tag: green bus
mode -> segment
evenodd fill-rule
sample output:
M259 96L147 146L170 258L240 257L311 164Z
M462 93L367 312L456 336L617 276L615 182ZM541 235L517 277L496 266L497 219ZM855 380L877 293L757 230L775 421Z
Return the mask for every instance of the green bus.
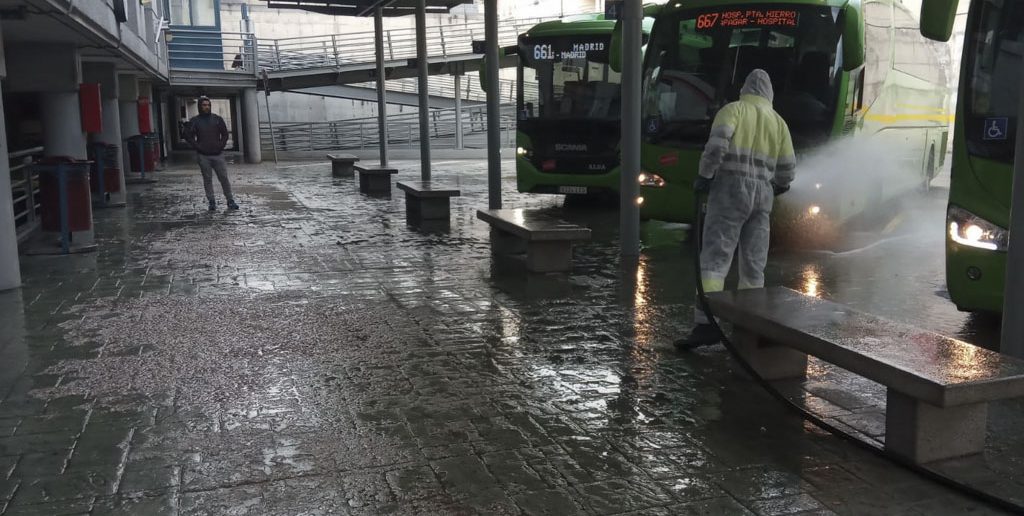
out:
M699 160L717 110L737 98L748 72L759 67L770 74L775 92L774 107L789 125L798 154L797 180L791 193L779 198L773 217L773 227L783 225L790 234L812 235L813 231L828 233L855 216L908 191L928 186L944 162L949 123L949 91L943 55L946 47L921 36L917 20L899 1L890 0L820 0L760 1L688 0L645 11L656 18L644 62L643 137L641 185L642 218L691 223L694 213L692 184L697 174ZM885 156L887 163L853 168L848 164L818 157L810 168L804 158L827 145L838 145L828 154Z
M517 191L533 193L599 195L617 192L619 188L621 93L621 75L609 67L611 40L616 23L600 14L593 14L540 23L519 36L516 52L519 56L516 147ZM651 20L647 20L645 34L649 33Z
M950 297L961 311L1002 313L1007 252L1015 142L1017 136L1018 98L1024 52L1024 0L971 0L965 34L954 136L951 183L946 228L946 279ZM956 12L957 2L934 2L924 1L920 27L924 34L939 40L948 40Z

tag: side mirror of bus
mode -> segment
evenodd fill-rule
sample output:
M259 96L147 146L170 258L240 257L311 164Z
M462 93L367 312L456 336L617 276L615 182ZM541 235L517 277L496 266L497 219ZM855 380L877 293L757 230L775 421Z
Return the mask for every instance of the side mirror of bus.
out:
M622 62L621 58L622 54L622 20L617 20L612 33L611 38L608 59L611 70L617 73L621 73L622 69Z
M847 7L844 13L844 18L843 36L844 40L843 47L843 67L845 71L851 71L856 69L863 65L865 61L865 39L864 20L861 12L851 7Z
M923 0L921 8L920 20L920 30L922 35L929 39L945 42L950 39L955 18L958 4L957 0Z

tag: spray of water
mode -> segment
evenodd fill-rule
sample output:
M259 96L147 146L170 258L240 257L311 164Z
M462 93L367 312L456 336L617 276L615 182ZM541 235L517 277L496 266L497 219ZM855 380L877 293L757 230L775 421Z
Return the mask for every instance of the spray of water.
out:
M860 135L844 138L799 154L796 176L790 192L779 198L776 207L774 231L778 240L799 247L830 247L843 237L851 222L898 206L900 202L914 195L923 183L920 147L911 144L898 134L890 135L883 132L875 135Z

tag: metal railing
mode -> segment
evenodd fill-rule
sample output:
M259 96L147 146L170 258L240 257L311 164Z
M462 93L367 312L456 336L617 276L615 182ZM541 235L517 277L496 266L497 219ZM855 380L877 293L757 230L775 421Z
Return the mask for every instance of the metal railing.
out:
M258 45L255 36L250 33L227 32L179 29L172 29L168 32L167 45L171 69L215 71L220 72L228 71L254 75L257 71L256 64L259 58L257 54Z
M14 152L9 154L12 196L17 240L20 242L27 238L39 225L40 194L38 174L32 165L36 158L41 157L44 150L43 146Z
M373 148L379 141L377 117L336 121L281 124L274 124L272 143L269 124L261 124L261 142L264 148L272 148L274 144L280 152ZM399 146L413 145L419 142L419 125L417 113L409 113L388 116L388 140L390 145ZM456 133L455 109L441 109L430 111L430 139L437 146L454 145ZM487 120L485 106L476 106L463 109L462 127L464 136L487 134ZM503 106L501 120L503 139L506 145L513 144L516 124L514 106Z
M375 59L374 32L312 36L259 40L258 45L258 66L271 72L317 68L327 68L359 63L373 63ZM484 23L480 21L454 25L427 27L427 54L433 57L444 57L471 54L473 40L484 40ZM417 57L415 28L384 30L384 51L386 60L408 59ZM503 20L499 22L499 45L510 45L516 43L519 35L537 23L557 19L556 17Z
M428 93L432 96L454 99L456 95L454 76L431 76L428 83ZM461 91L459 96L465 101L486 102L486 92L480 89L479 80L472 75L468 75L463 78ZM418 93L417 78L387 80L386 84L388 92ZM515 103L517 82L510 79L503 79L499 81L498 92L500 103ZM537 83L525 83L524 97L528 99L537 99ZM375 84L370 82L353 84L353 86L368 88L375 88Z

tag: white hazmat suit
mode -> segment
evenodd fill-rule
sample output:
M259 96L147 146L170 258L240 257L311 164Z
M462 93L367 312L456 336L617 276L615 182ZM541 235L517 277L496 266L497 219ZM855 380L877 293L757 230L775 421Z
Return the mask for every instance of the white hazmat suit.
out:
M786 190L794 178L795 158L790 132L785 122L772 108L773 90L768 73L756 68L747 77L739 100L723 107L715 118L709 139L700 161L699 175L708 180L713 179L709 191L700 259L702 284L706 292L721 291L735 252L738 248L739 289L758 288L764 286L764 273L769 247L770 216L775 192ZM698 305L694 321L699 325L710 322Z

